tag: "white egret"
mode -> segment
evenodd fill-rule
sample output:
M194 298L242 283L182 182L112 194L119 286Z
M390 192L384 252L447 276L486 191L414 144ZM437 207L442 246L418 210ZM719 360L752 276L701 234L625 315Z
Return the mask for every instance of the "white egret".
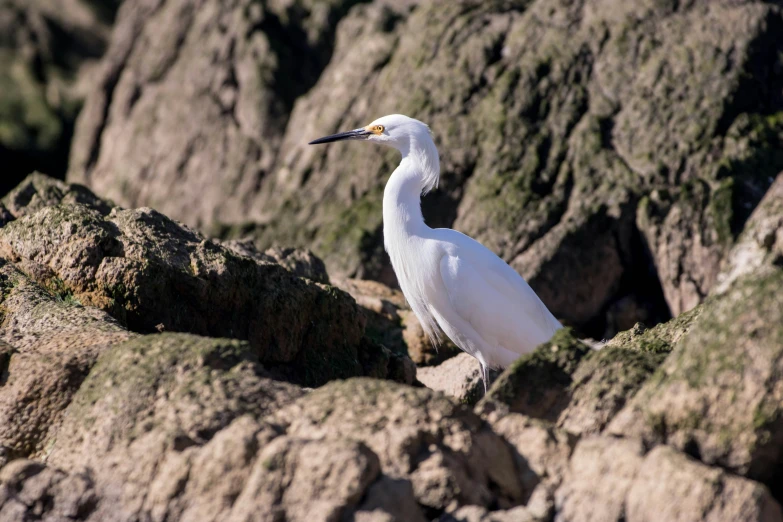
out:
M561 325L523 278L505 262L483 245L462 233L449 229L432 229L425 224L420 206L420 197L438 185L440 167L438 152L427 125L417 120L401 115L387 115L365 127L312 140L311 145L346 140L363 140L393 147L402 154L402 160L387 182L383 199L383 227L385 247L389 255L402 292L427 333L437 346L441 330L460 348L479 361L486 392L489 368L502 368L549 339Z

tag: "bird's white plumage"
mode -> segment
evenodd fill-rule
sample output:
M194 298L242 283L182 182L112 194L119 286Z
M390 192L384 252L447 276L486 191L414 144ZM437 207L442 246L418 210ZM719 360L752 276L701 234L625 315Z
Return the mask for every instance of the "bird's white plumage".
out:
M379 133L367 135L362 138L394 147L402 153L401 163L391 176L385 188L383 202L384 242L403 293L428 334L437 342L441 330L460 348L478 359L486 377L486 367L506 367L522 354L532 351L536 346L548 340L561 325L522 277L500 258L478 242L465 235L450 229L432 229L425 224L420 208L420 196L437 186L439 174L439 157L428 127L419 121L400 115L390 115L376 120L365 128L384 129Z

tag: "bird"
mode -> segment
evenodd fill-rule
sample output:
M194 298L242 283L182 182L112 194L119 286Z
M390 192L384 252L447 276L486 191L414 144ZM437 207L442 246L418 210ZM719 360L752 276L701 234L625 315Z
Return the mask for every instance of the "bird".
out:
M330 135L311 141L309 146L348 140L359 140L389 146L401 152L401 161L389 178L384 189L382 210L384 245L404 296L434 345L439 346L443 332L458 347L478 360L486 394L490 369L503 369L551 338L562 326L522 276L488 248L465 234L448 228L431 228L425 223L421 209L421 198L437 187L440 175L440 158L429 127L421 121L399 114L392 114L377 119L365 127Z

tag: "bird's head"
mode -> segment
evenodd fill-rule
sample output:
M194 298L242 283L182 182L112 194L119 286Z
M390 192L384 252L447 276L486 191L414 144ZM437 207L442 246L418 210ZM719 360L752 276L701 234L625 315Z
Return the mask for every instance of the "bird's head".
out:
M360 140L384 144L402 150L408 147L413 140L418 141L431 140L429 127L420 121L403 115L395 114L381 117L364 127L323 137L310 142L311 145L347 140Z

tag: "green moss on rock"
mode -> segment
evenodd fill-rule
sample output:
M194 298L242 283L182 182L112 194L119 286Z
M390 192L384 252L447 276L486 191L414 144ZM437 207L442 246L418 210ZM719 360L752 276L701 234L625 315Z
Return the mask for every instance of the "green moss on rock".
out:
M626 349L652 353L670 353L677 341L686 334L702 312L703 307L699 306L687 312L682 313L678 317L649 329L639 322L630 330L618 333L614 338L607 343L606 347L621 347Z
M575 337L571 329L565 328L557 331L551 340L541 345L534 351L521 357L502 373L495 382L482 402L491 402L503 404L512 412L522 413L534 417L555 420L568 401L568 389L573 382L572 377L582 359L590 352L590 348Z
M696 453L705 463L722 466L743 475L762 480L770 479L782 459L783 424L781 420L783 357L783 270L738 279L723 293L707 300L702 306L697 317L690 317L689 331L679 340L661 368L643 387L610 427L612 433L643 437L649 444L666 443L690 453Z

